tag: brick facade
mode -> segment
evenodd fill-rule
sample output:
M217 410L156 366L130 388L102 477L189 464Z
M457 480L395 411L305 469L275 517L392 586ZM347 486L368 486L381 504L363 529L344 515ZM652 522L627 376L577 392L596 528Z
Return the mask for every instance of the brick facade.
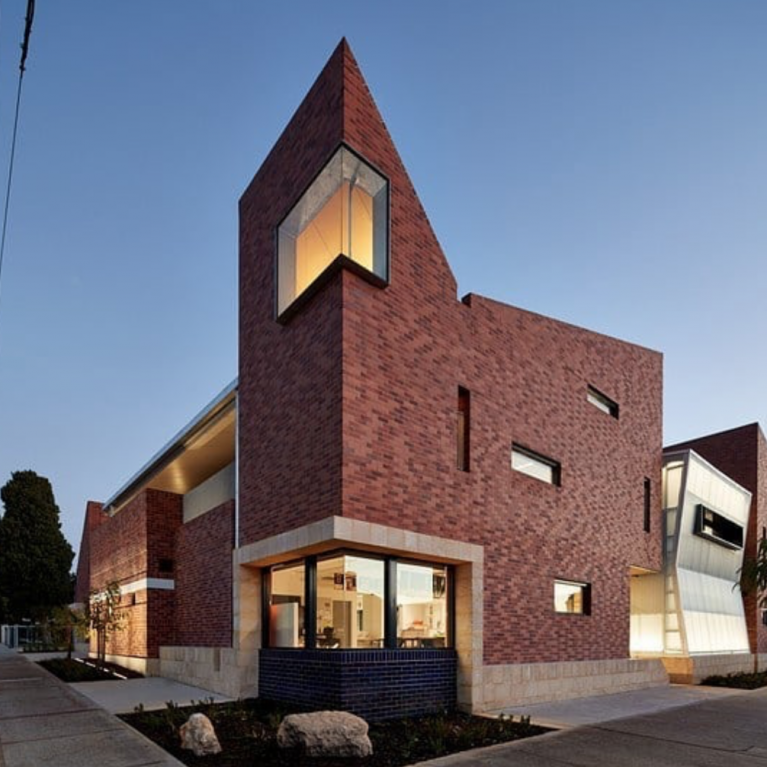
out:
M652 508L660 509L662 357L648 350L476 296L458 302L454 278L348 46L342 42L241 199L241 320L240 335L241 543L249 543L336 514L486 546L485 661L491 663L627 657L629 641L629 565L661 568L661 523L657 513L650 534L642 531L644 477L652 480ZM390 283L382 290L347 270L338 272L284 325L274 320L274 230L314 175L343 140L390 180ZM515 441L562 462L562 487L550 486L510 470L510 447ZM553 580L557 577L591 582L593 593L592 616L555 615L553 611ZM455 469L455 416L458 385L471 391L471 471ZM620 420L598 411L585 400L589 383L620 402Z
M123 586L148 578L172 579L173 571L165 568L174 561L175 534L182 521L182 497L175 494L151 489L143 491L116 514L91 531L90 561L91 565L90 582L91 589L102 589L112 580ZM159 657L159 646L173 644L175 631L174 620L174 595L172 591L143 588L123 596L122 606L125 616L125 628L112 636L106 648L109 654L143 657Z
M176 553L177 571L175 583L175 619L176 633L175 642L176 646L221 647L232 646L232 551L234 544L234 501L229 501L179 527L176 533Z
M165 645L166 667L179 676L192 663L216 668L195 670L196 677L238 695L261 667L262 693L316 705L342 705L379 719L392 711L454 704L482 707L488 689L493 700L506 701L518 675L535 666L547 694L564 679L568 696L586 665L600 679L621 669L634 685L655 682L659 665L629 659L630 568L660 572L664 561L661 503L662 423L662 356L657 352L473 294L458 300L456 281L348 46L342 41L240 200L240 366L237 393L237 506L230 500L183 524L183 496L146 489L98 526L90 528L90 584L98 588L111 580L174 579L173 591L149 587L128 596L129 629L115 639L111 653L155 657ZM456 586L455 647L441 653L396 651L396 635L377 650L259 650L262 636L262 568L335 548L355 549L400 557L453 563ZM389 279L383 286L336 261L286 315L276 320L275 234L277 227L342 142L389 180ZM767 451L762 433L755 425L687 444L755 493L748 546L767 521ZM550 484L511 469L512 443L553 459L561 468L560 481ZM554 611L554 580L589 583L591 614L561 614ZM468 472L456 467L458 387L470 395L470 452ZM590 386L617 402L619 413L603 412L586 398ZM650 530L645 530L645 489L649 480ZM753 640L758 610L748 606ZM767 635L759 628L759 649L767 650ZM331 522L333 532L310 538Z
M260 695L268 699L287 702L317 709L328 708L349 711L372 721L390 718L438 713L454 708L456 699L456 651L446 649L420 650L333 651L311 650L304 651L271 649L262 652L259 659Z
M92 530L107 518L103 511L102 503L87 501L85 517L79 552L74 600L77 603L85 604L89 598L91 569L90 562L90 544Z
M755 556L759 539L765 534L767 526L767 441L758 422L666 447L668 451L692 449L716 467L752 493L752 499L745 548L745 556ZM756 603L756 596L750 593L744 600L749 636L752 652L767 653L767 626L762 625L761 610Z

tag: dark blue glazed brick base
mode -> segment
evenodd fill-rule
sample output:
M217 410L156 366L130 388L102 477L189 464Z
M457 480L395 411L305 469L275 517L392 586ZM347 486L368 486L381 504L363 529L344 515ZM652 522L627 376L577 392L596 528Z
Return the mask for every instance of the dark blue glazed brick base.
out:
M311 708L322 708L350 711L370 721L432 713L454 708L456 703L456 652L452 649L384 650L336 650L262 649L259 654L259 696L268 699L290 702Z

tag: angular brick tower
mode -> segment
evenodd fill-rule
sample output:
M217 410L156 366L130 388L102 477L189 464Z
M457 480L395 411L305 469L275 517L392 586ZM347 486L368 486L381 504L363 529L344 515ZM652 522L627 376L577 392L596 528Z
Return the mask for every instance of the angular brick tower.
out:
M369 303L377 304L374 314L404 310L396 325L420 325L425 333L439 303L455 302L456 285L400 159L346 41L342 41L240 200L240 388L239 395L240 475L240 544L333 515L341 514L344 465L354 463L354 444L344 453L341 422L355 396L356 378L368 374L351 348L367 341L356 330L371 314ZM342 142L350 146L389 179L391 192L391 280L385 291L344 268L333 268L321 278L322 285L288 322L276 323L275 230L293 203ZM413 359L422 352L420 340L411 340ZM413 307L412 289L416 285L419 303ZM382 329L380 325L367 330L374 336Z

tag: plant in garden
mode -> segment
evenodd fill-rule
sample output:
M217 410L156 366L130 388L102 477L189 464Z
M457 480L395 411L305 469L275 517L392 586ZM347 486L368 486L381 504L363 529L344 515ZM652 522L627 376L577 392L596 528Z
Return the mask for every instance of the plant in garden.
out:
M102 666L105 662L106 654L106 644L109 637L123 628L123 614L120 609L121 595L119 583L111 580L104 589L91 591L87 609L86 618L89 626L97 635L97 659Z

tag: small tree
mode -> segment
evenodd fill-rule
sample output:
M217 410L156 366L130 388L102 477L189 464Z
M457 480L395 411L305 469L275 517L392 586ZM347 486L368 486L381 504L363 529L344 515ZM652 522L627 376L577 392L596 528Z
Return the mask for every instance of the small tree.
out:
M115 581L110 581L103 590L91 590L87 611L88 626L96 633L97 641L97 658L100 664L104 666L106 653L106 645L108 637L123 628L123 614L120 609L121 595L119 583Z
M58 644L65 644L67 649L67 658L71 659L76 638L86 639L89 631L89 618L86 610L75 609L70 606L54 608L48 621L48 627L52 637L56 637Z

